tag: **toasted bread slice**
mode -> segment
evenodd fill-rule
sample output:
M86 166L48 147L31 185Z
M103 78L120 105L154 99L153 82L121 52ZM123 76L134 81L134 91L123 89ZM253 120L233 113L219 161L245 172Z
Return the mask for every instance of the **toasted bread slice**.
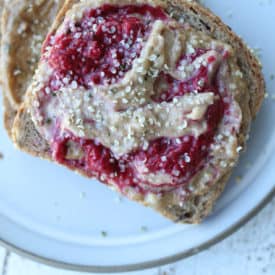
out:
M9 134L10 137L11 135L11 131L16 112L10 105L8 100L6 96L3 93L3 105L5 109L4 116L4 124L6 129ZM2 13L4 8L4 0L0 0L0 18L2 17ZM0 42L2 39L2 31L0 27ZM1 54L1 50L0 53L0 64L2 63ZM2 78L0 78L0 84L2 87ZM0 46L1 48L1 43Z
M194 28L201 31L215 39L222 41L228 44L233 48L236 55L237 61L246 81L247 88L240 95L236 96L236 100L239 104L242 110L242 125L238 137L238 146L245 146L246 137L249 131L251 119L256 115L260 108L264 95L265 83L261 71L261 67L256 57L250 51L244 42L227 26L216 16L207 9L194 2L180 0L171 2L167 1L167 10L175 19L182 18ZM210 213L215 202L223 190L226 183L232 171L232 167L228 167L218 181L206 188L198 188L185 199L184 203L180 203L172 192L165 193L157 203L151 204L150 199L143 196L133 196L130 193L126 194L129 198L137 201L147 206L150 206L172 220L177 222L188 223L198 223ZM15 120L13 128L13 140L19 149L39 157L52 160L49 144L43 138L36 129L29 111L30 100L26 100L21 106ZM58 15L51 30L52 33L59 27L63 20L66 13L76 1L67 1ZM32 91L30 86L28 93L30 99ZM109 183L113 189L117 189L116 185ZM249 107L246 103L247 97L249 101ZM72 169L81 173L79 169Z
M64 0L37 1L31 0L13 0L4 2L2 0L1 6L3 9L2 20L1 59L1 79L4 96L4 124L9 135L11 135L11 128L17 109L22 102L27 88L28 87L40 57L41 46L52 23L58 12L64 3Z
M0 18L2 16L2 12L4 7L4 0L0 0ZM0 38L1 40L2 33L0 28Z

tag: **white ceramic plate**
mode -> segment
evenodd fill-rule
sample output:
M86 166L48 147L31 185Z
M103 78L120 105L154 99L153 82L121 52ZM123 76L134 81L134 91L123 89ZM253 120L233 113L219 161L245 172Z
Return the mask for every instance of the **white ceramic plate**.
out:
M9 140L1 124L0 131L0 150L5 156L0 162L0 238L4 244L17 251L52 264L73 269L96 271L117 271L139 269L162 264L179 259L196 252L225 237L236 229L255 213L271 196L275 189L275 129L274 125L275 111L275 100L273 99L275 94L275 80L270 80L270 75L275 73L275 37L274 33L275 19L275 3L270 1L243 0L219 1L204 1L253 47L260 47L264 70L270 95L265 102L262 110L254 124L247 151L243 156L226 190L216 206L214 213L200 226L175 225L150 210L124 199L120 203L117 195L96 181L87 180L63 168L16 151ZM239 178L242 177L241 182L237 183Z

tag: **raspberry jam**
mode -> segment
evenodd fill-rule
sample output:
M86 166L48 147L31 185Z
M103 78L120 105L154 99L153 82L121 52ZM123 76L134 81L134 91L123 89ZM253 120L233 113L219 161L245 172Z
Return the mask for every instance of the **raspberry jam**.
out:
M47 45L54 45L48 58L48 62L55 71L51 87L58 90L59 86L55 87L55 83L64 78L68 78L68 71L72 72L68 79L78 81L78 84L88 87L95 84L109 84L114 83L119 79L124 76L125 73L131 69L133 60L139 57L142 47L143 41L146 40L152 26L152 22L158 19L162 20L166 20L166 14L159 8L154 8L148 5L118 7L109 5L105 5L100 8L91 10L87 12L81 22L69 26L67 33L57 36L53 40L49 39Z
M164 72L160 72L154 83L154 89L158 91L160 82L164 82L166 88L151 99L155 102L170 102L176 97L180 97L191 92L202 93L212 91L216 96L216 100L208 109L205 115L207 130L198 137L188 135L177 138L158 137L157 139L149 141L148 148L144 149L140 148L117 158L110 149L105 147L98 141L76 137L68 131L60 135L58 128L51 146L54 159L58 162L71 168L77 168L90 177L96 177L107 184L111 182L119 187L122 192L124 188L130 186L135 188L137 192L143 193L147 190L159 192L161 188L169 187L174 188L186 184L201 169L210 158L210 148L219 125L227 108L220 95L216 78L208 79L208 66L201 65L193 76L185 81L179 80ZM94 85L108 85L118 82L132 67L133 60L139 57L144 43L150 33L152 22L159 20L165 21L168 17L161 8L153 7L147 5L118 7L105 5L100 8L87 11L81 21L75 24L68 23L68 32L47 39L44 49L49 45L51 49L44 57L52 68L54 72L50 80L49 86L52 91L58 90L65 77L67 84L76 81L78 85L88 88ZM145 164L148 175L160 172L170 175L171 181L158 185L156 190L153 184L140 179L136 165L141 162ZM195 53L181 57L179 63L183 60L190 63L199 56L205 54L207 50L198 49ZM73 143L75 148L81 152L77 158L68 158L69 144ZM207 61L211 63L215 60L211 58Z

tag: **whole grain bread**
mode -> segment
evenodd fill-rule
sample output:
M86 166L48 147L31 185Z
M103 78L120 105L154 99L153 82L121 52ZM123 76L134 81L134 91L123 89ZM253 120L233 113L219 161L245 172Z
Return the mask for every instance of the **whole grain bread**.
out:
M0 0L0 18L1 18L4 6L4 0ZM0 40L2 36L1 28L0 29Z
M10 136L13 122L19 106L22 102L26 91L30 83L40 57L40 52L41 46L50 27L59 10L64 5L64 0L45 0L41 1L29 0L12 0L8 1L1 1L0 4L3 10L1 20L1 61L0 66L4 108L4 124L7 131Z
M201 31L214 38L222 41L232 46L235 51L238 64L244 74L244 78L247 82L247 89L242 96L249 97L249 108L246 108L241 97L236 98L242 109L243 113L242 127L238 137L238 146L244 146L250 126L251 119L256 115L260 108L264 95L265 85L261 71L261 67L257 59L251 52L244 42L227 26L216 16L207 9L195 2L180 0L168 2L168 13L177 19L182 18L196 29ZM160 201L154 208L162 214L174 221L184 223L199 223L211 212L215 202L222 192L232 170L231 166L216 183L207 188L197 189L190 195L186 199L183 204L179 204L175 199L172 192L165 193ZM28 102L26 101L20 107L13 126L13 140L19 149L39 157L51 160L51 155L49 146L36 129L28 110ZM52 27L51 31L55 31L63 20L66 13L76 1L67 0L57 17ZM130 198L139 202L145 205L147 204L143 198L129 196ZM115 184L111 188L116 189Z
M1 18L4 6L4 0L0 0L0 16ZM0 27L0 40L2 35L1 29Z
M3 89L1 89L2 93L4 110L4 125L10 137L11 135L11 131L16 112L11 106L4 92L2 91ZM5 2L4 0L0 0L0 18L2 18L2 15L4 7ZM2 30L0 27L0 42L2 39ZM1 59L2 54L0 50L0 64L2 64L2 57ZM0 78L0 87L2 88L2 78ZM0 46L1 48L1 43Z

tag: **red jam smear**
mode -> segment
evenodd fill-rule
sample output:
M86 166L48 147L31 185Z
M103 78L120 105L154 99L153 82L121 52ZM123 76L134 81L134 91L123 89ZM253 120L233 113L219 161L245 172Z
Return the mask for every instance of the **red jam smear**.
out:
M143 44L149 34L153 21L158 19L162 20L166 20L167 16L161 8L157 8L146 5L135 6L131 5L120 7L109 5L103 5L102 7L90 10L86 12L81 22L68 24L67 32L52 38L48 38L44 51L46 50L47 46L53 46L47 59L51 67L56 71L51 81L51 88L56 90L60 87L57 83L65 78L71 81L75 80L79 84L88 87L94 84L109 84L114 83L123 77L126 72L130 70L134 59L139 57Z
M216 87L213 83L209 83L208 76L208 67L201 65L195 75L186 81L182 81L175 79L170 75L165 73L160 73L156 81L155 80L155 85L154 89L158 91L152 99L154 101L159 103L162 102L171 102L175 97L179 97L192 92L196 90L198 94L211 91L218 95L219 93ZM185 61L186 64L190 64L197 58L208 52L210 50L204 49L197 49L196 52L191 54L180 57L178 62L177 67L179 67L181 62ZM208 60L208 64L215 61L215 57L213 55L213 59ZM159 87L164 87L163 86L167 88L161 92Z
M150 141L148 150L138 149L121 157L117 158L110 149L95 141L76 137L70 133L61 135L57 134L52 145L53 156L56 161L73 169L78 168L88 176L97 178L106 183L114 182L123 193L125 187L132 186L139 192L144 193L148 190L159 193L167 187L174 188L185 184L201 169L210 158L209 149L214 140L214 136L227 108L218 91L218 84L215 78L209 81L207 67L201 66L193 77L186 81L179 81L162 71L155 83L155 90L159 89L159 81L165 82L167 88L151 100L158 102L166 101L170 102L175 97L179 97L192 92L202 93L212 91L219 97L214 104L209 107L206 114L207 128L206 132L197 138L193 136L185 136L178 138L171 138L163 137ZM55 70L49 85L53 90L58 89L63 77L67 77L70 71L69 78L86 87L91 84L109 84L118 80L131 68L133 60L139 56L142 48L142 42L147 36L150 32L151 24L155 19L167 20L166 14L159 8L152 7L147 5L118 7L106 5L98 9L88 11L81 22L74 26L75 30L48 40L53 45L48 61ZM171 175L172 181L156 187L151 183L140 180L135 164L142 161L148 169L148 173L164 172ZM66 158L69 141L73 141L83 152L83 158L75 160ZM183 60L191 63L199 56L208 51L203 49L199 49L193 54L181 57L179 62ZM115 52L119 65L116 72L112 71L115 61L111 52ZM114 37L109 33L102 30L116 27L116 36ZM121 42L130 40L130 48ZM83 34L78 38L77 33ZM96 22L97 27L92 26ZM212 63L215 60L207 60ZM167 160L163 161L163 155Z

